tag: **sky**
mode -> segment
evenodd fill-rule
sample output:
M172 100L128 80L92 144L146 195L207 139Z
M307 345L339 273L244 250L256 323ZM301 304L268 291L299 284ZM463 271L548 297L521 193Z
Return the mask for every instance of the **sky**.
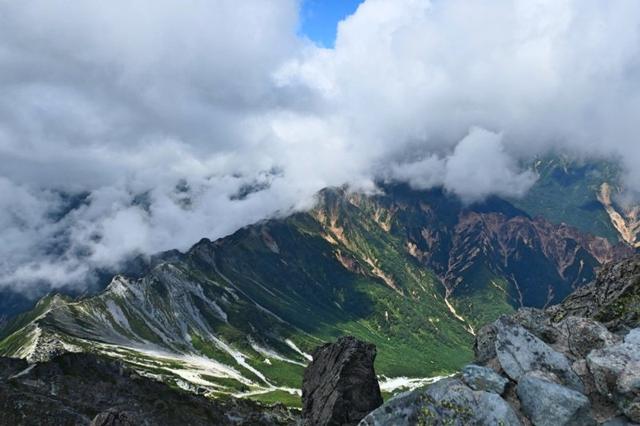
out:
M319 189L344 184L356 191L374 191L377 180L405 182L418 189L439 186L468 203L493 195L522 197L537 178L519 166L523 160L555 150L580 158L611 158L621 160L626 187L632 194L640 191L640 145L637 140L640 108L640 3L635 0L491 0L366 0L361 3L287 0L26 0L0 3L0 257L0 287L29 292L35 289L91 286L97 269L114 269L131 256L175 249L185 250L203 237L219 238L256 221L310 208Z
M301 33L321 46L331 48L334 46L338 23L355 12L362 0L303 0L300 19Z

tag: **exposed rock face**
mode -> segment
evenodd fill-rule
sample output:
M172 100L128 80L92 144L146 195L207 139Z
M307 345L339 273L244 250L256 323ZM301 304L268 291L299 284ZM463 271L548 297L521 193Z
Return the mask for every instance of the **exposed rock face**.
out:
M563 304L546 310L522 309L511 315L502 317L478 331L475 344L476 364L465 367L459 377L442 380L428 387L399 395L368 415L362 422L362 426L386 425L441 424L507 425L516 424L553 426L560 425L628 425L640 423L640 328L636 328L640 314L637 297L640 293L640 256L612 265L608 265L595 283L571 296ZM595 319L607 319L606 324L600 323Z
M135 424L130 414L123 412L111 411L107 411L97 415L92 421L90 426L134 426Z
M251 225L214 242L204 239L185 252L166 252L121 271L101 293L75 301L45 297L32 312L0 329L0 354L40 363L65 352L87 349L109 356L114 344L126 351L124 358L137 370L155 373L159 362L165 367L162 381L188 380L194 389L235 394L247 386L259 386L266 391L281 380L281 370L262 362L251 362L258 375L245 368L245 360L260 360L264 355L255 348L268 349L271 361L283 358L306 365L307 334L318 336L317 322L322 320L331 334L339 332L344 321L366 321L377 339L388 339L389 358L411 358L414 366L382 364L379 372L388 376L405 375L425 376L433 373L433 354L438 354L439 368L449 371L460 367L460 359L469 359L470 334L499 313L523 305L540 307L563 299L575 286L591 281L600 262L617 257L631 248L611 245L606 239L586 235L566 226L532 218L500 198L467 206L441 190L413 191L403 185L384 187L386 194L359 195L345 189L326 190L318 194L318 205L310 212ZM150 342L173 359L140 364L139 358L148 359L139 342ZM205 371L210 357L237 370L224 377L212 376ZM178 371L170 365L193 356L201 358ZM431 272L444 281L448 289L442 294L441 284ZM289 338L301 351L283 343ZM392 315L398 306L407 307L398 315ZM289 369L290 374L300 375L301 369ZM203 338L216 347L201 345ZM362 338L372 335L363 329Z
M324 345L316 349L312 355L314 359L305 371L302 391L303 411L303 421L305 425L315 426L328 425L355 425L367 414L383 403L373 364L376 356L376 350L374 345L362 342L351 336L341 338L335 343Z
M576 284L581 285L593 279L595 265L621 259L634 253L631 248L622 244L613 245L604 238L583 234L564 224L556 225L542 218L531 219L521 212L477 211L463 209L457 212L456 223L452 226L439 218L440 212L426 212L426 218L431 218L419 229L408 228L408 245L413 256L427 265L444 278L445 285L455 294L458 289L468 291L474 283L464 283L468 273L482 264L501 275L508 276L512 286L509 290L514 305L542 307L549 303L558 303L570 293ZM531 275L533 269L545 277Z
M25 361L0 358L0 424L15 425L87 425L104 426L157 425L292 425L297 423L297 416L283 407L265 407L246 400L213 400L176 390L149 378L141 377L118 362L86 354L65 354L45 363L28 365Z
M591 318L603 323L608 328L613 331L626 330L640 326L640 256L636 255L620 262L609 264L604 266L593 283L578 289L559 305L548 310L555 322L569 315Z
M612 224L618 232L622 239L630 245L636 248L640 247L640 206L636 205L618 206L612 200L612 187L605 181L601 186L598 195L598 200L603 206L609 217Z

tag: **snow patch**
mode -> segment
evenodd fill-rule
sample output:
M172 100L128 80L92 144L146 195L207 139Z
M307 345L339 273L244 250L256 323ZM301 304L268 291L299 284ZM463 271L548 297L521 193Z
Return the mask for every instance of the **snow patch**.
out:
M392 392L399 389L408 390L412 390L433 383L450 376L438 376L427 378L417 378L399 377L387 378L381 375L379 383L381 391Z
M254 350L267 358L265 361L268 361L269 358L274 359L293 364L299 365L305 367L307 364L287 358L279 354L273 350L263 347L259 345L252 340L250 340L250 345ZM270 365L270 360L269 363Z
M313 361L313 357L309 354L304 352L297 347L294 342L289 339L285 339L285 343L295 351L310 361Z

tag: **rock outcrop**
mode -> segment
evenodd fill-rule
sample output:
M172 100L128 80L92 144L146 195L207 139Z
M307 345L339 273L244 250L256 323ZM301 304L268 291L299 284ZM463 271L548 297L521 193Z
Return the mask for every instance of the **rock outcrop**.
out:
M355 425L367 414L382 404L382 397L374 370L374 362L376 354L375 346L358 340L350 336L339 338L336 343L326 344L316 349L312 354L313 360L306 369L304 375L302 394L303 408L303 421L305 425L313 426L332 425L340 426Z
M126 412L121 412L110 410L101 413L96 416L91 422L90 426L136 426L130 415Z
M424 388L396 396L365 417L360 426L429 424L434 425L574 425L629 425L640 423L640 298L640 255L604 268L595 282L578 291L561 304L545 310L527 308L502 317L478 331L474 347L477 363L468 366L457 376L442 380Z
M636 255L622 261L605 265L598 274L595 281L575 291L560 304L547 310L556 322L567 316L574 316L592 318L602 323L609 329L613 331L627 330L640 326L640 256Z

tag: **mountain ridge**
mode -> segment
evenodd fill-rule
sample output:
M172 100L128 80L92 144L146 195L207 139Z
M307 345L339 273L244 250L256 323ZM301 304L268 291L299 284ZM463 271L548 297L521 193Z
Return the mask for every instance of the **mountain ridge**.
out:
M116 276L101 294L78 300L50 297L33 311L5 326L0 337L0 354L38 361L68 351L89 351L124 360L145 374L177 386L214 395L228 394L266 400L284 400L296 405L304 366L313 347L348 333L375 343L380 350L376 369L387 378L424 378L449 374L470 360L472 335L477 327L524 304L544 306L549 300L526 297L551 288L557 300L591 278L601 261L622 256L629 248L612 244L603 238L585 235L565 225L554 225L542 219L529 217L506 201L495 198L469 207L440 191L415 191L396 185L378 194L366 195L333 188L319 192L316 208L283 219L263 221L215 241L204 238L185 253L171 252L158 256L139 277ZM534 263L548 272L549 282L522 281ZM518 292L525 294L519 303Z

